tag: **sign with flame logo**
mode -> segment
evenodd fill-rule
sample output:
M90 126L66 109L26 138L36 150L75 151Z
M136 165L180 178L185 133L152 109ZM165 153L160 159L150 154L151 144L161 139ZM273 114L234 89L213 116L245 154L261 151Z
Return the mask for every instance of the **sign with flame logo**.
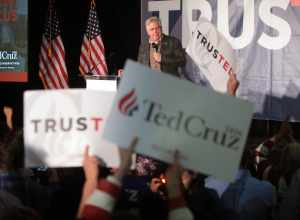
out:
M122 97L118 104L119 111L126 115L131 116L132 116L134 112L138 110L137 97L136 92L135 94L135 89L132 89L129 93Z
M134 135L140 138L137 152L168 162L173 161L173 154L175 150L179 150L181 154L181 163L187 168L213 175L223 179L229 180L233 179L235 173L238 168L241 155L243 151L252 114L253 109L250 103L227 95L223 95L206 88L201 88L190 82L176 78L167 74L157 72L129 60L126 65L124 74L103 132L104 138L120 146L128 146Z

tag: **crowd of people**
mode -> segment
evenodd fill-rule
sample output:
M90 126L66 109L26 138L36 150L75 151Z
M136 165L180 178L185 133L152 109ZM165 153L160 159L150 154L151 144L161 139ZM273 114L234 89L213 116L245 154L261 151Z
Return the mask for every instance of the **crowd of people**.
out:
M128 148L119 148L121 163L117 170L102 166L98 157L89 155L89 148L85 150L82 168L50 168L24 169L24 157L23 134L19 132L1 129L0 156L0 219L160 219L271 219L277 220L286 219L300 219L300 144L293 138L293 134L288 122L284 120L279 130L273 137L265 139L262 143L253 145L253 141L250 136L241 160L240 167L233 182L227 182L189 170L185 170L180 164L179 159L180 152L174 152L174 163L169 165L164 171L143 175L131 168L132 158L138 138L134 139Z

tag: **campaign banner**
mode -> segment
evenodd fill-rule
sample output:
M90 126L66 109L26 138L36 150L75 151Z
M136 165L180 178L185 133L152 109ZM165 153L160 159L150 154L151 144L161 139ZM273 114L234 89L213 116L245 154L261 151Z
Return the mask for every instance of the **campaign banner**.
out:
M200 18L198 23L188 44L186 50L187 56L186 70L188 73L188 75L193 75L193 82L197 79L205 79L205 83L217 91L224 92L224 94L227 90L227 82L230 74L237 74L238 68L237 60L235 52L230 44L227 40L217 29L211 22L204 18Z
M27 38L28 26L28 0L7 0L3 1L0 1L0 82L26 82L28 79L27 71L28 73L28 59L27 55L28 51L28 42Z
M300 68L299 60L300 42L300 5L298 0L220 0L141 0L141 41L144 42L148 40L145 28L145 20L150 16L158 16L162 22L162 29L165 34L176 37L181 40L183 47L187 48L188 43L192 37L200 18L205 18L216 26L219 32L226 38L233 48L238 58L238 79L240 83L237 95L241 98L245 99L255 104L255 112L254 117L258 119L283 120L289 115L291 121L300 121L300 80L299 76ZM188 75L192 72L187 72L186 77L201 85L201 80L205 82L199 75Z
M134 135L140 138L136 151L163 161L172 162L175 149L180 151L182 165L187 168L215 176L227 180L232 180L239 166L241 155L243 151L253 111L252 104L228 95L221 94L209 89L200 87L192 83L148 68L132 61L127 61L124 73L103 133L103 138L121 146L128 146Z
M114 98L115 92L96 91L80 89L73 90L54 90L26 91L24 94L24 131L25 153L25 163L26 167L36 167L40 166L57 167L74 167L82 165L83 157L83 153L86 146L89 146L91 154L98 156L108 167L119 167L119 156L117 146L106 141L101 138L104 126Z

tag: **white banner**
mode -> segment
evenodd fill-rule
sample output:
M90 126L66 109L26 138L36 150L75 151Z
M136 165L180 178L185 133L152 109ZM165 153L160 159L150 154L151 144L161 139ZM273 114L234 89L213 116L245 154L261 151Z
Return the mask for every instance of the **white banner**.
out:
M104 129L103 137L121 146L128 146L134 136L138 136L140 141L137 147L137 152L148 155L161 160L169 162L173 161L173 153L177 148L181 153L181 163L187 168L213 175L226 180L232 180L238 167L246 139L252 115L253 108L250 103L227 95L223 95L206 88L201 88L193 83L154 71L129 60L126 65L124 74L110 114Z
M237 74L237 68L238 68L236 56L234 51L231 45L226 39L217 29L213 24L206 19L200 18L198 23L194 31L191 39L188 45L186 50L187 54L187 61L186 70L190 76L193 75L194 82L198 79L204 80L206 85L208 85L214 89L221 92L226 92L227 88L227 82L230 74Z
M93 91L80 89L74 90L55 90L27 91L24 95L24 130L25 152L25 161L26 167L34 167L44 165L51 167L67 167L82 166L84 148L89 144L91 153L100 157L108 166L117 167L119 164L119 157L116 145L109 143L101 138L104 124L105 125L107 115L110 109L116 92L109 92Z

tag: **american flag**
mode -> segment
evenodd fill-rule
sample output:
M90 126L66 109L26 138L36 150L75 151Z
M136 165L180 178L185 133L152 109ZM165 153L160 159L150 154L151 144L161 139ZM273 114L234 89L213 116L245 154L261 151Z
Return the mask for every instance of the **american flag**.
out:
M54 6L54 1L50 0L49 3L47 20L45 26L45 30L42 39L42 43L39 58L39 75L46 89L59 89L68 88L68 76L65 61L65 52L62 40L60 34L60 30L58 18Z
M81 74L91 73L94 75L106 75L108 71L105 59L105 51L103 42L101 37L101 33L97 13L95 8L95 4L94 0L92 0L88 18L88 22L86 30L84 35L83 42L81 48L80 62L79 69Z

